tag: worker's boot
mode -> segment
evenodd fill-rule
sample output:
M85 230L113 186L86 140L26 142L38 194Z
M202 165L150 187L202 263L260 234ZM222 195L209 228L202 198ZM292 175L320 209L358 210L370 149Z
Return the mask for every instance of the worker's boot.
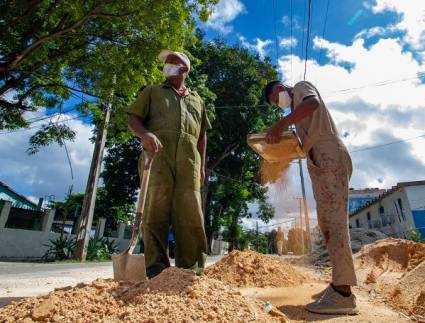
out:
M358 314L358 309L356 303L356 298L354 293L347 297L343 296L339 293L330 285L324 291L322 296L314 302L306 305L305 307L307 311L320 314L333 314L350 315L354 315Z

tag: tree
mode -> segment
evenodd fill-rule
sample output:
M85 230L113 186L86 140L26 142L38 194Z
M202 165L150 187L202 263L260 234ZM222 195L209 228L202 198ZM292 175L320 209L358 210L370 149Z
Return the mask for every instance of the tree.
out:
M78 109L93 114L96 122L102 118L100 104L111 91L113 75L117 77L115 104L118 118L122 117L122 107L127 105L126 97L131 99L140 87L157 79L161 76L156 57L161 48L181 48L183 44L191 41L195 14L199 15L202 20L206 20L211 5L219 0L132 0L112 1L80 0L60 1L42 0L24 1L0 1L0 80L0 129L15 129L28 126L32 123L42 121L44 117L26 120L24 114L28 111L37 111L44 108L53 113L64 110L64 102L71 102L76 105L67 111ZM36 152L40 147L56 141L60 144L75 137L75 133L66 126L48 123L31 140L34 149L30 152Z
M189 50L196 57L202 57L203 61L195 70L193 74L206 75L205 85L215 94L216 98L213 102L205 100L213 117L213 128L208 134L207 169L207 176L209 180L204 188L206 227L209 242L223 225L228 228L227 232L231 235L231 248L237 246L238 233L240 229L240 222L243 217L251 217L248 207L249 202L257 202L261 204L257 216L266 222L274 216L274 211L266 202L266 189L258 182L259 158L246 144L246 138L249 133L258 132L270 125L280 116L280 111L263 104L262 90L266 83L273 79L277 79L278 75L268 59L263 61L256 55L250 54L247 49L236 46L228 46L223 41L208 42L198 41Z
M281 111L262 105L262 90L267 81L277 78L277 74L269 61L263 61L257 56L250 54L246 49L235 46L229 46L220 41L212 42L202 41L202 34L198 33L199 41L195 41L186 49L191 55L192 69L186 82L203 97L213 128L208 133L207 170L208 180L204 188L204 204L206 229L209 242L217 235L221 227L225 227L225 238L231 242L231 248L237 248L241 245L239 241L243 236L241 221L243 217L252 217L249 207L249 202L259 202L259 208L257 217L266 222L274 216L274 210L266 201L266 189L258 182L259 157L246 145L246 137L248 133L260 131L279 117ZM139 186L136 166L139 153L139 143L135 140L126 142L128 134L127 125L123 122L122 127L117 127L110 137L111 144L105 162L103 177L107 191L111 190L118 204L136 200L135 194ZM231 106L222 109L221 106ZM241 109L240 106L249 106Z

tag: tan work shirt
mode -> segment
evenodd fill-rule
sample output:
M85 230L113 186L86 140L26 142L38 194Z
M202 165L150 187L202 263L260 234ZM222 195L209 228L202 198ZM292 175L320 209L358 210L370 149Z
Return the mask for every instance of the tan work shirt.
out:
M296 124L297 133L302 143L304 151L307 152L311 149L314 144L320 141L329 140L339 140L339 134L332 118L318 91L311 82L304 81L296 83L293 89L293 104L294 110L306 97L315 96L319 99L319 105L313 113Z

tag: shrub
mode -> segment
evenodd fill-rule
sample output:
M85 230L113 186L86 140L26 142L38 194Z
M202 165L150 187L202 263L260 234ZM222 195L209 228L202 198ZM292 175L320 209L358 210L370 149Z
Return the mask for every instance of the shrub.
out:
M65 236L67 237L60 237L56 240L52 239L49 240L50 244L45 244L43 245L49 247L45 253L42 258L44 260L48 260L52 261L59 260L65 260L73 258L73 253L76 243L76 239L71 237Z

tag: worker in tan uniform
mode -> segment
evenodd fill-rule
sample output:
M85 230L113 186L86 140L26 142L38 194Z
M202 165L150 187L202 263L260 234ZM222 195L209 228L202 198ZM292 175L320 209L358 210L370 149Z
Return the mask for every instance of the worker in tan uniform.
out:
M277 143L280 139L280 134L291 125L295 124L297 132L307 156L307 164L312 183L314 197L316 201L319 226L325 239L327 249L329 253L332 265L332 282L325 290L312 296L317 300L305 306L308 311L323 314L357 314L356 297L351 291L351 286L357 285L357 281L353 261L349 234L348 213L348 200L349 182L352 172L352 165L350 156L345 146L339 136L333 120L317 89L310 82L302 81L291 87L279 81L272 81L266 85L264 92L266 101L282 108L291 107L291 113L279 121L268 130L266 140L269 144Z
M159 59L165 63L163 71L166 81L161 85L147 86L130 107L128 123L131 130L141 140L143 148L156 153L153 161L147 195L146 205L142 221L142 233L147 277L152 278L170 265L168 254L168 235L171 228L175 238L175 262L177 267L192 269L200 275L204 269L207 251L207 245L202 212L200 188L205 176L206 130L211 127L207 115L205 105L199 95L185 86L185 79L190 69L190 61L184 53L165 50L159 54ZM139 164L139 171L142 176L142 171L143 159Z
M281 227L278 227L278 231L276 233L276 238L275 236L276 243L277 253L280 257L283 253L284 239L284 232L283 232Z

